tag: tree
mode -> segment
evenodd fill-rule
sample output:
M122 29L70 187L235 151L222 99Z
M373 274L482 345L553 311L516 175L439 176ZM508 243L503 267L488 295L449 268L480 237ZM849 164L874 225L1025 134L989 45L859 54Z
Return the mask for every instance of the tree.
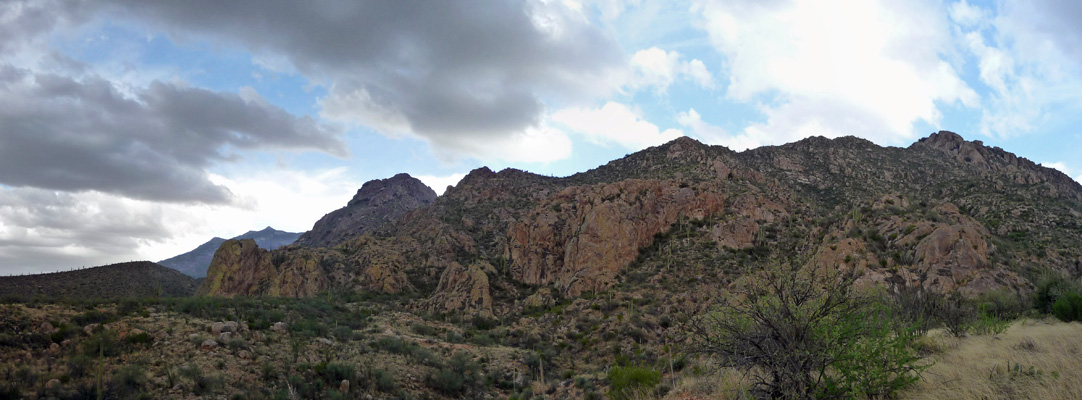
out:
M890 330L890 310L873 301L872 297L854 293L853 284L857 276L851 273L800 270L786 266L778 266L749 277L743 287L722 296L717 306L696 320L692 329L700 351L714 357L723 365L745 370L753 381L752 392L759 397L781 399L844 398L856 395L889 395L919 378L919 372L925 368L909 345L916 337L910 329Z

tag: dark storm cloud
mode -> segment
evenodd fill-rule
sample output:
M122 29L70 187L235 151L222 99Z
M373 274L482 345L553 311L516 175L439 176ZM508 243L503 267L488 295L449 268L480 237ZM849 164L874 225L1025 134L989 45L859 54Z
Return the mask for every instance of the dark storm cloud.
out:
M97 190L139 199L180 202L225 203L232 199L228 189L210 182L203 170L212 163L227 160L232 156L221 149L228 146L239 149L309 149L342 155L346 152L335 129L328 128L307 117L297 117L259 100L246 101L238 95L155 82L133 94L124 95L109 81L93 76L78 79L66 76L38 73L9 66L0 66L0 184L70 191Z
M326 103L340 105L327 117L355 121L386 130L400 128L432 138L454 136L481 138L515 131L536 124L544 110L543 98L574 99L612 89L610 74L622 68L625 58L612 37L591 25L584 16L557 4L515 1L462 2L452 1L415 2L405 1L325 1L303 2L288 0L193 1L175 2L163 1L115 0L111 12L167 29L174 37L208 37L245 47L256 56L287 60L293 68L330 88Z

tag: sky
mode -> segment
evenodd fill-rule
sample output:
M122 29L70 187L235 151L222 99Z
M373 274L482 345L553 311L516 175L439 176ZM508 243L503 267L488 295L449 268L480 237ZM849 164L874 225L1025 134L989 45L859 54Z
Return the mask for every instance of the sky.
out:
M683 135L738 151L813 137L859 136L884 146L905 146L942 128L1012 152L1082 180L1082 32L1082 3L1068 0L999 1L759 0L545 0L464 2L212 0L175 1L113 0L0 0L0 275L54 271L135 260L159 260L183 253L215 236L230 237L269 226L286 231L306 231L323 215L344 205L364 182L408 172L441 193L476 167L517 168L545 175L566 176Z

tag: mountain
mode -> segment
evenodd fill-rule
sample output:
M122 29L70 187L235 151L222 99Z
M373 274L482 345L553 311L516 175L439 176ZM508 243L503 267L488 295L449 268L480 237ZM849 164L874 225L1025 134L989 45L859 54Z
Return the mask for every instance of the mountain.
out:
M0 277L0 297L60 299L101 299L140 298L160 296L169 297L180 297L193 295L197 286L196 280L179 272L148 261L138 261L101 266L77 270L30 275Z
M941 130L905 148L880 147L862 138L809 138L789 144L736 152L683 137L618 159L595 169L563 178L547 177L512 169L495 172L483 167L474 171L432 203L382 220L357 236L350 230L320 229L320 247L292 246L272 251L257 248L250 240L225 241L216 253L200 293L223 296L260 295L303 297L330 290L367 291L405 295L414 309L496 317L521 312L531 304L546 304L561 298L580 298L618 288L624 293L653 298L671 298L671 308L698 311L715 292L739 280L744 273L779 263L864 271L860 284L901 285L973 297L992 291L1028 293L1039 276L1051 272L1080 276L1082 261L1082 186L1065 175L994 147ZM411 196L386 196L380 207L396 209L419 205ZM370 186L387 188L386 180L367 183L358 196ZM338 216L357 206L357 197Z
M430 205L437 197L436 193L420 181L403 172L387 179L369 181L363 185L345 207L332 212L317 221L311 230L303 234L297 241L298 245L309 247L329 247L349 239L369 232L388 222L396 220L409 211Z
M158 262L160 264L177 270L194 278L200 278L205 277L214 253L226 239L216 237L190 251ZM232 239L252 239L261 247L268 249L275 249L293 243L302 233L296 233L280 231L269 227L259 231L249 231Z

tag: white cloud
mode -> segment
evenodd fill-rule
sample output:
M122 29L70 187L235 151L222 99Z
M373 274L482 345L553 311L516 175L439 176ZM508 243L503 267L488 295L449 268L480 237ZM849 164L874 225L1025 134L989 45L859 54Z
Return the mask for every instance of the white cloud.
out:
M479 160L499 160L518 163L546 163L566 159L571 155L572 143L570 139L564 132L542 123L535 127L528 127L523 130L511 132L502 135L491 137L486 141L468 140L458 140L454 137L439 137L430 139L434 144L433 149L437 157L445 161L453 161L463 156L472 157Z
M982 22L985 18L985 12L979 7L969 5L967 0L964 0L954 3L949 6L949 15L951 19L960 24L966 26L976 25Z
M680 125L685 127L690 130L691 135L708 144L715 145L721 145L735 151L741 151L762 146L762 142L747 133L731 134L721 127L709 124L703 121L700 114L694 109L690 109L686 112L682 112L677 115L677 120Z
M681 78L690 80L704 88L713 88L714 84L712 76L701 60L681 61L682 55L676 51L668 52L656 47L638 51L631 57L631 66L634 73L629 87L636 88L654 86L658 92L664 92L676 79Z
M416 175L415 178L421 181L426 185L433 189L438 195L442 195L444 193L448 186L454 186L467 175L464 173L457 173L445 176L425 175Z
M683 135L681 131L674 129L662 131L655 125L644 119L641 114L622 104L614 102L609 102L599 109L582 109L574 108L557 111L552 116L552 120L564 124L572 130L582 134L590 142L603 145L616 144L632 150L637 150L667 142Z
M964 2L951 5L952 17L966 28L960 32L962 47L976 59L980 81L989 89L988 102L981 110L980 127L981 133L990 136L1011 137L1037 130L1054 115L1060 120L1065 115L1077 114L1082 104L1082 79L1078 76L1082 66L1082 53L1078 45L1082 40L1082 31L1076 22L1082 8L1074 2L1031 1L997 3L996 14Z
M735 101L749 103L766 102L761 108L768 121L750 126L745 132L763 141L812 133L835 136L857 133L881 143L899 143L914 136L913 124L920 120L936 125L942 117L939 107L945 103L976 107L980 97L960 78L952 65L941 58L952 51L944 10L931 1L897 2L854 0L834 2L828 7L817 1L797 0L780 4L765 5L752 1L698 2L691 9L701 15L714 47L723 55L730 79L727 97Z

